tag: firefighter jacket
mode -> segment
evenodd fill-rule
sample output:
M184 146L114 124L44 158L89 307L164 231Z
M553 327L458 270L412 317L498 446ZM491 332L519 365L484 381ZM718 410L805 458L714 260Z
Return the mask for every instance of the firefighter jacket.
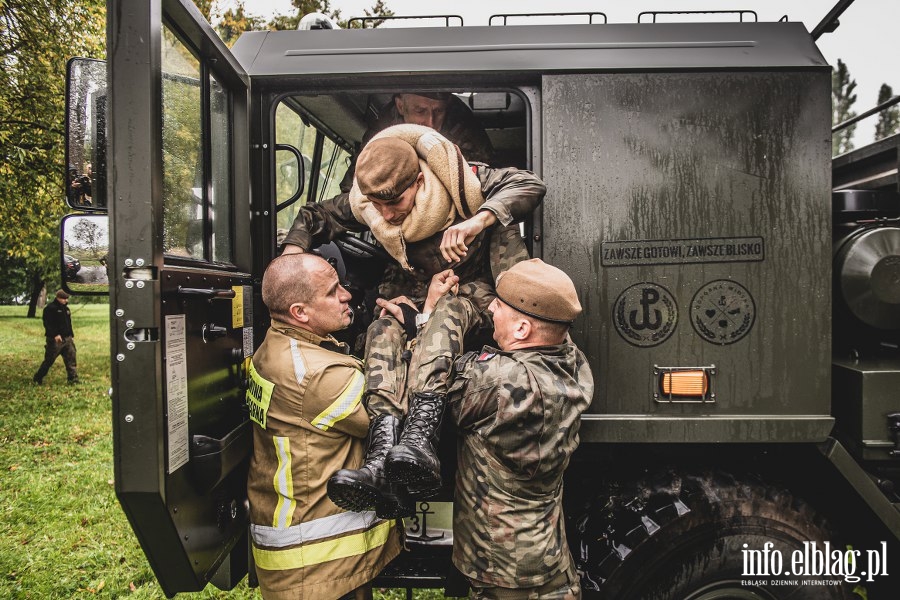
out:
M506 226L522 221L539 205L544 196L546 188L542 181L531 172L512 168L496 169L474 163L473 168L480 181L485 202L478 210L488 210L494 213L500 226ZM294 244L306 250L330 242L342 233L366 231L366 226L355 219L352 213L348 194L341 194L321 203L309 204L301 207L291 229L285 237L284 243ZM426 285L433 275L449 267L439 250L443 232L439 232L421 241L406 243L406 253L415 278ZM468 246L468 253L460 263L452 266L455 273L463 283L480 278L493 285L488 259L489 244L485 243L489 232L495 229L496 225L481 232Z
M46 338L52 339L59 335L64 338L74 336L71 318L71 313L68 306L55 300L45 306L42 314L43 326L44 324Z
M585 356L571 343L505 352L486 346L480 353L470 352L456 360L454 380L448 395L450 412L459 429L458 464L455 500L453 563L466 577L482 585L509 588L542 586L572 566L572 559L566 540L562 501L562 475L579 441L580 416L590 404L593 392L593 378Z
M362 464L369 421L363 405L364 379L360 360L336 350L343 346L329 336L325 338L274 320L264 341L251 360L247 401L254 432L254 447L248 481L253 552L262 593L265 599L335 599L372 580L400 550L400 534L395 522L378 519L373 512L350 512L340 509L327 498L326 481L337 469L358 467Z

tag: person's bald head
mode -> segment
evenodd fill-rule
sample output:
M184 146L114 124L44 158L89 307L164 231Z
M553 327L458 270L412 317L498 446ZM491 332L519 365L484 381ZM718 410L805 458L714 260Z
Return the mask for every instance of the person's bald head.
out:
M262 288L262 297L273 319L295 325L323 336L347 327L351 321L351 314L348 303L351 296L340 284L336 271L328 262L319 256L307 253L281 255L269 264L263 277Z
M288 316L290 305L294 302L307 302L311 299L313 291L310 282L309 274L310 266L323 258L307 253L285 255L275 258L268 266L264 274L262 282L262 298L271 315L276 318Z

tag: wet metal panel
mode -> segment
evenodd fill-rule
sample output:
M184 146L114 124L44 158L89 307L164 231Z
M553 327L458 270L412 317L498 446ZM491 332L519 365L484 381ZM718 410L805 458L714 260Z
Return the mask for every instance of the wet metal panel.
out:
M814 439L826 435L830 424L830 93L828 72L739 72L546 76L543 81L543 175L549 190L543 207L544 259L566 270L576 281L585 310L572 335L589 357L598 386L588 419L610 419L618 433L587 430L589 439L641 441L660 433L675 441L703 441L703 419L736 417L734 428L718 429L715 438L727 432L745 441ZM661 398L658 382L662 368L704 368L712 380L703 401ZM784 424L778 428L739 427L741 415L754 422L769 414Z
M512 27L410 28L347 29L343 30L250 32L243 34L233 48L234 55L255 82L314 74L323 76L398 73L494 73L610 70L699 69L745 68L788 69L828 67L801 23L658 23L650 24L567 25L525 25Z

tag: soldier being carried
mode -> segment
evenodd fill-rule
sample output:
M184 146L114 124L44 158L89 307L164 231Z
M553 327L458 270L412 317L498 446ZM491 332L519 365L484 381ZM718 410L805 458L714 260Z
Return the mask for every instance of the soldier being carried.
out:
M487 309L492 300L495 275L529 256L516 224L530 214L543 198L545 186L533 173L512 168L494 169L481 164L467 165L456 146L430 128L413 125L398 125L381 132L364 148L358 160L355 185L349 194L343 194L319 204L302 207L286 240L285 252L299 252L330 241L343 232L369 230L394 258L403 277L388 294L383 286L381 292L389 298L405 297L407 305L421 305L429 279L452 266L459 283L458 296L479 327L489 330L491 323ZM366 351L367 407L372 418L369 449L364 467L352 473L342 472L330 482L330 495L337 505L356 511L374 506L382 517L409 514L412 505L384 481L384 461L388 450L400 440L401 420L409 411L408 423L441 418L443 402L413 400L408 412L404 390L406 370L400 356L407 334L401 324L393 318L381 318L369 327ZM438 433L434 432L435 439L420 440L421 455L413 463L437 475L413 486L426 495L440 486L437 458L430 450ZM478 327L456 328L453 334L460 349L464 333ZM458 321L454 315L444 315L452 322ZM452 357L444 357L446 369Z

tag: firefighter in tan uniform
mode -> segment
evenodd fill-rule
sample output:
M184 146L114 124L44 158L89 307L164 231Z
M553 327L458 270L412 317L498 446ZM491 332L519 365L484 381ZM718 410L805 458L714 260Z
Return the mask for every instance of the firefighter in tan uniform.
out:
M254 447L248 483L253 551L261 592L265 599L327 600L348 597L371 597L367 585L400 551L400 532L394 521L377 518L374 512L350 512L339 508L326 497L326 481L336 469L358 467L363 461L369 418L361 402L365 382L360 361L345 353L331 334L348 326L352 317L347 303L351 296L339 283L337 273L324 259L308 253L278 257L269 266L263 278L262 295L273 319L265 340L252 358L247 400L254 431Z

